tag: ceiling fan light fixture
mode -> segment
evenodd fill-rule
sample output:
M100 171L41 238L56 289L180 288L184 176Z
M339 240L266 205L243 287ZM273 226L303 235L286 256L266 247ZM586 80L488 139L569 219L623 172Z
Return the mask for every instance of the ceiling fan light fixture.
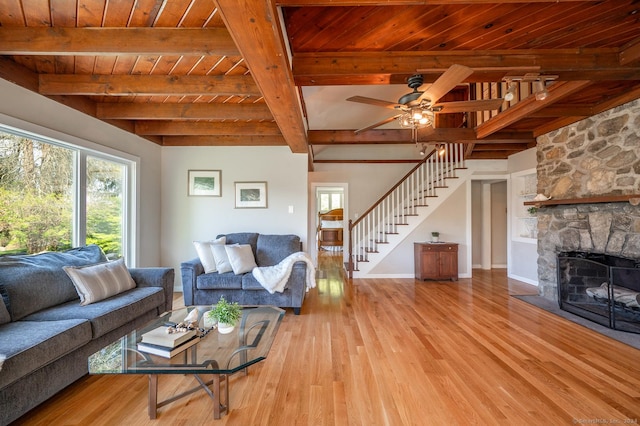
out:
M433 122L434 113L428 109L424 109L420 107L415 107L400 115L398 118L400 125L403 128L415 129L422 128L429 125Z

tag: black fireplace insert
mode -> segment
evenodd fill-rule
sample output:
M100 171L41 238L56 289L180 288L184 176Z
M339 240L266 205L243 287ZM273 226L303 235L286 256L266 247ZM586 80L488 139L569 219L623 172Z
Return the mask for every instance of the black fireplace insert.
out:
M560 308L610 328L629 332L640 333L640 260L589 252L563 252L558 254L557 270L558 298Z

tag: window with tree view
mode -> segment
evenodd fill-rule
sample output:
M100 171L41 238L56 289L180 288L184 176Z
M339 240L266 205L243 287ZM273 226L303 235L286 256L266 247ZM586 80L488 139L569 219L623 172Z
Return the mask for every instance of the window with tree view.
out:
M122 257L126 251L127 240L125 231L127 178L128 162L100 155L82 148L28 135L7 132L0 129L0 255L12 253L36 253L42 251L59 251L86 244L98 244L110 259ZM84 182L87 184L78 186L77 182Z

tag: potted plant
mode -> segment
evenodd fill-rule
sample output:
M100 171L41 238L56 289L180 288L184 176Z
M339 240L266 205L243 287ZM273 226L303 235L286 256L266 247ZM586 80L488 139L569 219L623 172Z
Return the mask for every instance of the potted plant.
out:
M528 212L531 216L535 216L537 214L538 208L534 206L533 207L529 207L527 210Z
M210 320L215 320L218 324L217 328L220 333L225 334L232 332L236 324L242 315L242 309L237 302L229 303L222 295L216 305L213 305L211 310L207 312L207 315Z
M431 232L432 238L432 242L439 242L439 236L440 234L441 233L433 231L435 232Z

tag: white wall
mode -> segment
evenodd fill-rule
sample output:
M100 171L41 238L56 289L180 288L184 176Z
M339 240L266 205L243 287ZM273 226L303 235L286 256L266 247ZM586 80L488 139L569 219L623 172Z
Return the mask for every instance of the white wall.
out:
M161 177L160 162L161 147L147 140L138 137L21 87L0 79L0 113L6 116L3 123L68 142L77 143L92 148L105 147L140 158L139 183L140 192L139 209L137 259L136 266L165 266L160 263L160 187L158 183ZM79 138L79 141L69 139Z
M180 262L195 258L197 254L192 244L193 240L210 240L221 234L236 232L256 232L268 234L294 234L300 236L307 251L307 155L291 153L289 146L277 147L164 147L162 153L162 178L161 259L163 264L176 268L176 287L180 288ZM221 197L187 197L187 175L189 170L221 170ZM234 182L267 182L267 209L235 209L235 191ZM289 213L289 206L293 206L293 213Z

